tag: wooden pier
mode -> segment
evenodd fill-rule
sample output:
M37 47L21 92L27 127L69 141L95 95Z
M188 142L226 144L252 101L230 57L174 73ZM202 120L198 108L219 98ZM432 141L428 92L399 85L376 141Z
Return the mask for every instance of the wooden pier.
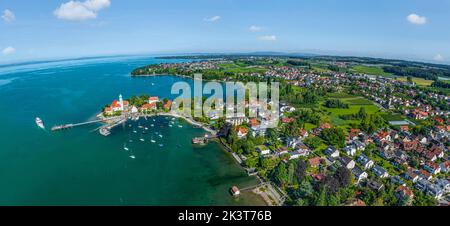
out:
M95 120L79 123L73 123L69 124L59 125L52 127L51 131L54 132L55 132L81 126L98 123L107 123L111 121L117 121L118 119L122 119L122 117L114 117L116 118L101 119Z

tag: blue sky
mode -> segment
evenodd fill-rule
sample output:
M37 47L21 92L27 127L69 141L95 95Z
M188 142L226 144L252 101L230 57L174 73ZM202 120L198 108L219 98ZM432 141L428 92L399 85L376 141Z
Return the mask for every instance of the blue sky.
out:
M31 1L19 0L0 0L0 62L8 62L68 57L75 57L118 54L206 52L237 52L270 51L297 52L344 55L369 56L418 60L446 63L450 63L450 0L267 0L81 0L77 1L61 0Z

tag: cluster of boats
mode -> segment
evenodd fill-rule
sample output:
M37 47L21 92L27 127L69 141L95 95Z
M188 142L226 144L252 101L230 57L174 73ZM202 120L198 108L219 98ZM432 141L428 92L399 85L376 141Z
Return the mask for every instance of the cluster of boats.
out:
M133 128L132 131L133 134L138 134L140 133L141 135L139 139L140 142L146 142L146 138L143 136L149 133L149 127L147 127L140 124L138 124L137 127ZM159 132L154 132L154 135L150 136L151 137L149 141L153 144L154 144L158 143L156 138L154 137L160 138L160 139L164 138L164 135ZM179 128L183 128L183 126L181 125L176 125L175 120L177 119L173 118L172 118L168 125L170 127L178 126ZM126 151L131 153L130 157L131 159L135 159L136 157L125 143L123 149ZM150 124L150 127L155 127L159 126L160 128L165 127L162 125L158 125L158 124L155 119L151 119L154 121L152 122L154 123ZM134 143L133 139L129 139L128 143ZM131 129L134 125L130 124L127 126ZM158 144L159 147L164 147L164 144ZM147 118L144 119L148 120ZM177 146L180 147L180 145Z

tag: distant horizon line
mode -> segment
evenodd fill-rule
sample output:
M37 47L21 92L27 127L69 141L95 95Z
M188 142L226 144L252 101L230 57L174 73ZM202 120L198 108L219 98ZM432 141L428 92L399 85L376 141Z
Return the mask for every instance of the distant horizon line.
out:
M384 57L350 55L342 54L325 54L302 52L294 52L272 51L261 51L241 52L237 51L235 52L185 52L163 53L140 53L118 54L102 54L89 56L69 57L54 57L31 60L20 60L13 62L4 63L0 62L0 68L38 64L71 61L95 59L115 58L122 57L149 57L172 56L174 57L179 56L189 56L228 55L232 56L235 55L258 56L266 56L289 57L339 57L358 58L377 59L408 62L429 64L439 66L449 66L450 62L439 62L415 59L407 59Z

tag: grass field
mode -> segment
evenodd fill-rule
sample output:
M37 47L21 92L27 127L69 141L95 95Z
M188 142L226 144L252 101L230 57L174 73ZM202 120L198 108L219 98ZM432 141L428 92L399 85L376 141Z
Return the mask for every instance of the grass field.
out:
M219 65L222 69L224 72L239 73L265 73L266 71L266 69L258 67L243 67L243 66L232 63L227 63L225 64L221 64Z
M413 82L420 86L432 86L430 85L434 82L432 80L428 80L420 78L413 77L415 78L411 79L413 80ZM407 81L407 77L398 77L397 80L400 81L405 82Z
M402 121L406 118L405 117L399 114L390 114L384 113L380 115L387 121Z
M387 76L391 76L391 74L389 73L384 72L383 68L371 66L358 65L353 67L352 70L358 73L372 75Z
M378 107L371 102L371 101L366 99L362 97L352 97L348 98L337 98L349 105L349 109L345 109L329 108L323 107L329 114L330 119L332 123L338 126L347 126L351 124L356 124L360 123L359 120L344 120L339 117L339 116L344 115L354 114L358 113L361 107L365 108L367 114L372 114L379 111Z

